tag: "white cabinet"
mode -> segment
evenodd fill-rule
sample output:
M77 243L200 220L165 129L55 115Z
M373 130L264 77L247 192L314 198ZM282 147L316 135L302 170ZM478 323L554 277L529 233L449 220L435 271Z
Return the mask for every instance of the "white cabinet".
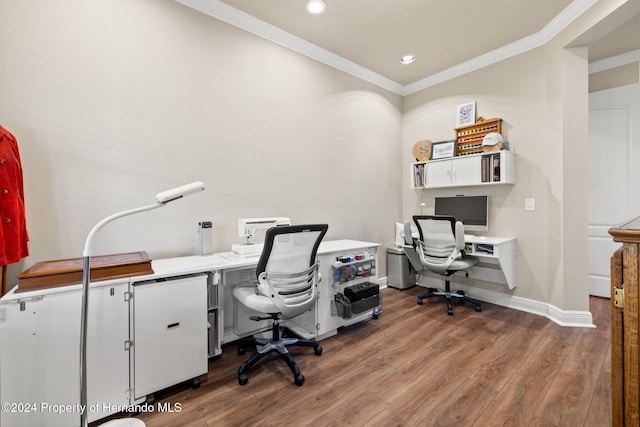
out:
M92 422L117 412L156 391L205 374L208 369L207 338L207 274L129 283L129 279L92 283L89 296L87 343L87 375L88 419ZM81 286L6 294L0 302L0 394L2 402L16 403L15 411L0 411L0 425L20 427L57 425L76 426L80 424L80 414L74 406L80 401L79 358L81 306ZM70 410L59 414L51 405L72 405ZM18 406L28 402L35 404L31 411Z
M348 317L343 316L336 305L335 298L336 294L343 293L345 287L367 282L377 283L377 245L366 247L356 247L335 252L319 255L321 273L323 277L322 291L317 304L317 337L324 338L336 334L338 328L356 323L377 316L380 310L379 306L367 310ZM337 258L349 257L354 255L354 261L341 263L339 268L334 267Z
M134 399L141 399L157 391L207 373L208 368L207 311L207 274L133 283L133 299L133 377Z
M508 184L515 184L514 157L510 151L503 150L496 152L461 156L448 159L434 160L426 162L413 163L411 169L411 188L438 188L445 187Z
M80 400L79 359L81 304L81 289L52 292L34 292L6 295L0 306L0 393L2 402L16 405L15 410L4 410L0 412L0 425L18 427L58 425L72 426L80 424L80 413L73 409L65 413L56 413L50 405L78 405ZM125 297L129 285L126 281L117 283L92 285L89 296L87 340L87 393L89 408L88 420L92 421L108 416L118 407L129 404L129 352L124 349L129 336L129 304ZM27 403L35 405L27 410L23 405Z
M481 174L481 164L479 156L469 156L447 160L441 160L429 162L426 169L427 186L431 187L454 186L460 186L471 185L477 183Z
M344 292L345 287L365 282L377 283L376 269L377 257L377 246L354 248L352 253L349 249L340 252L324 253L318 256L321 279L318 289L318 297L314 308L286 322L287 326L299 335L308 338L323 339L336 334L339 328L376 317L379 311L379 307L372 308L347 318L343 317L339 312L334 299L336 294ZM335 278L335 270L333 265L337 257L357 252L362 253L369 253L367 259L344 264L342 271L346 271L353 266L353 275L346 273L342 280ZM358 268L362 266L360 273L358 275ZM366 269L365 275L361 274Z

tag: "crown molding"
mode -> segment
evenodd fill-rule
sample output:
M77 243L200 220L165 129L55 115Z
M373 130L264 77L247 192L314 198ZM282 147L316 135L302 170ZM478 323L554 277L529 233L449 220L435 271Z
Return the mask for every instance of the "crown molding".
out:
M603 71L637 62L640 62L640 49L638 50L632 51L598 61L589 64L589 74L591 74Z
M546 44L581 15L597 2L597 0L574 0L539 32L487 53L415 82L405 86L405 90L404 95L408 95L462 75L496 63Z
M332 52L322 48L303 39L265 22L218 0L174 0L177 2L273 42L363 80L401 96L404 89L403 85L374 72Z
M539 32L425 78L405 86L294 35L274 26L218 0L173 0L179 3L273 42L396 94L405 96L509 58L543 45L548 42L599 0L574 0Z

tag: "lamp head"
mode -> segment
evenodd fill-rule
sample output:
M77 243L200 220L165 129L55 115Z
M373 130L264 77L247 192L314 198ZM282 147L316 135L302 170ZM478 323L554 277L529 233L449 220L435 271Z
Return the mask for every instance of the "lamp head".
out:
M165 204L178 199L197 192L202 191L206 188L203 183L199 181L191 183L168 190L161 192L156 195L156 202L159 204Z

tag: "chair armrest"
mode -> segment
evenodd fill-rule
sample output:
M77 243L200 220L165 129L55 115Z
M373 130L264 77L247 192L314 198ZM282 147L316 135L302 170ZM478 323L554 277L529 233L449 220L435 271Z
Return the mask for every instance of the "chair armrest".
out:
M405 221L404 224L404 240L406 245L410 245L414 247L415 247L415 244L412 237L412 233L410 223L409 221Z
M422 271L424 268L419 255L414 246L410 245L403 245L404 252L415 271L418 272Z
M455 224L455 231L456 249L459 251L463 253L464 251L465 246L464 227L463 223L459 221L458 220Z

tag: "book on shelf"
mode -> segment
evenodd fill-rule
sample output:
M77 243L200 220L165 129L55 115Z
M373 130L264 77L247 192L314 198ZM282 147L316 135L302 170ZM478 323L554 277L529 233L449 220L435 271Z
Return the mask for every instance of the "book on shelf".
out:
M500 153L496 153L494 154L482 156L481 161L481 182L501 182L501 160Z
M482 156L481 159L481 182L490 182L490 158L487 156Z
M500 162L501 156L500 158L500 153L497 153L492 155L492 168L493 174L492 178L493 182L500 182L501 178L501 167Z
M415 182L415 187L422 187L425 185L424 168L424 164L419 164L414 166Z

